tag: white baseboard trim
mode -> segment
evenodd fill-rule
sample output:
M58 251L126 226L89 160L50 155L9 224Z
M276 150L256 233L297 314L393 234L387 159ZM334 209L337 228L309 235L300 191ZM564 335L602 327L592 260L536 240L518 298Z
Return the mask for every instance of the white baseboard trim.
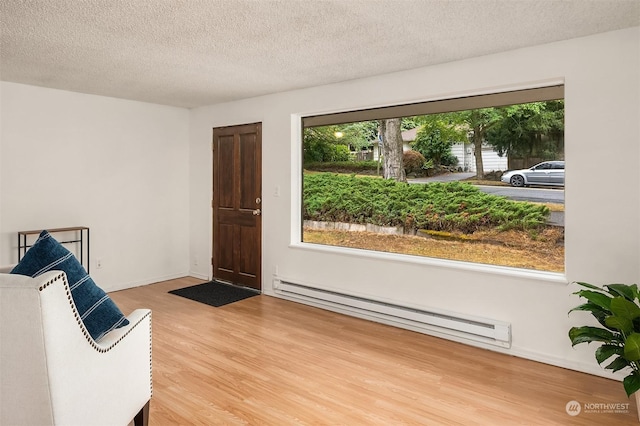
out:
M210 278L206 275L191 271L190 271L188 275L188 276L204 280L210 280Z
M188 271L178 273L166 275L162 276L152 277L143 280L120 283L108 289L108 292L123 290L136 287L152 284L173 279L182 278L189 275Z
M596 364L595 357L594 360L594 364L580 361L573 361L531 351L518 349L517 348L507 352L508 354L522 358L554 366L584 373L618 381L622 381L623 379L629 373L620 372L615 374Z

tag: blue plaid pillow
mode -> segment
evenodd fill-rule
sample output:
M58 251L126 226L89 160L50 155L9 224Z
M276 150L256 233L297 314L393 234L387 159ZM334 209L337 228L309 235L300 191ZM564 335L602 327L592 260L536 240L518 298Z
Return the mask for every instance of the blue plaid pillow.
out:
M74 255L57 241L45 230L41 233L39 237L11 273L35 277L51 270L60 270L66 273L74 302L83 323L94 340L98 341L112 330L129 324L129 322L108 295L98 287Z

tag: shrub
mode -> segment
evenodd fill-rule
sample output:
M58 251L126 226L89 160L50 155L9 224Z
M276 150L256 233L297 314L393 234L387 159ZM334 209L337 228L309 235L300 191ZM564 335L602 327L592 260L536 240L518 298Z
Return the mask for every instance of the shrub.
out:
M422 173L425 162L425 158L422 154L414 150L410 150L403 153L403 163L405 170L405 174L416 173Z
M374 174L378 168L378 163L374 161L338 161L334 162L313 162L305 163L304 166L305 170L329 172L334 172L366 174Z
M350 151L348 147L344 145L334 145L333 148L332 156L330 160L331 161L349 161L350 159Z
M419 184L407 184L378 178L328 173L304 174L303 191L303 216L305 220L345 222L386 226L404 226L407 233L418 229L472 233L478 230L495 228L504 229L535 229L545 224L550 209L543 205L510 201L505 198L484 193L470 184L458 182Z
M442 157L440 161L441 161L441 165L446 166L452 167L456 167L458 165L459 161L457 157L453 154L450 152L446 152Z
M304 162L321 162L344 161L348 161L350 157L350 153L349 148L345 145L328 144L324 143L318 143L314 141L305 142L304 151Z
M427 127L423 127L417 134L416 138L413 143L413 147L417 150L427 159L433 160L436 166L445 165L446 160L451 156L451 142L442 138L440 129L431 129Z

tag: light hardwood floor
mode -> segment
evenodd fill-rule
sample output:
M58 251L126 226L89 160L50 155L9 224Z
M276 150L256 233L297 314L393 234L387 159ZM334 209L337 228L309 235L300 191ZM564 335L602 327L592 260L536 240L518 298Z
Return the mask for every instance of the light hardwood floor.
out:
M153 309L153 395L150 414L150 425L515 425L611 425L638 424L635 401L629 400L618 382L518 358L262 295L217 308L166 293L170 290L204 282L194 278L183 278L111 293L112 297L125 314L138 307ZM564 409L570 400L593 404L629 403L628 413L583 412L572 418Z

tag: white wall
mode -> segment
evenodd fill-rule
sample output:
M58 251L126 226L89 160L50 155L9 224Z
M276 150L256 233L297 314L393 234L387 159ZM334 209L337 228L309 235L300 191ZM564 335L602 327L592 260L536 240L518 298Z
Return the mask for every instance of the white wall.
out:
M458 158L458 167L461 167L465 171L472 172L476 171L475 157L473 151L474 149L472 144L468 143L454 143L451 147L452 154ZM496 171L506 171L508 166L508 160L506 156L500 157L496 151L491 147L487 146L482 149L483 167L485 172Z
M3 119L2 114L3 96L2 98L3 90L3 86L0 82L0 234L2 229L2 207L1 209L2 203L1 204L2 196L1 198L2 190L2 175L1 171L2 159L2 133L3 135L2 129L3 129L2 125ZM2 267L2 260L0 260L0 267ZM1 257L2 250L0 247L0 255Z
M189 219L188 170L188 147L189 113L186 109L163 106L3 82L1 86L0 193L0 265L16 264L17 260L17 231L83 225L91 228L91 275L101 287L108 291L186 275L188 271L188 223ZM96 269L95 261L100 258L104 267Z
M639 281L639 217L640 180L637 165L624 168L624 158L640 158L638 118L640 114L639 28L625 30L415 70L195 109L191 111L190 142L190 248L193 273L202 276L211 274L207 259L211 257L211 131L212 127L262 121L263 128L263 291L272 295L272 277L275 272L288 279L311 283L319 287L422 307L432 307L511 322L513 329L513 344L508 353L597 374L604 374L593 358L593 347L571 348L567 335L568 328L587 321L587 315L576 314L568 319L567 311L579 303L569 282L580 280L598 283ZM538 82L566 83L566 277L541 274L503 273L487 268L458 268L449 264L349 251L314 250L295 244L298 225L298 148L291 134L296 135L294 115L356 109L514 88L525 88Z

